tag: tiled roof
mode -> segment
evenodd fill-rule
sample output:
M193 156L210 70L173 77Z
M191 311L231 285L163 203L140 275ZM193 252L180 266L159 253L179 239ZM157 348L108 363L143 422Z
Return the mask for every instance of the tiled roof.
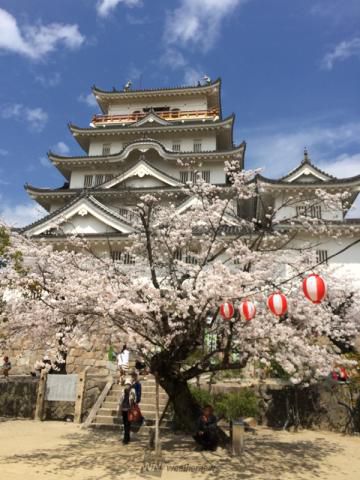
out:
M63 160L82 159L103 159L114 158L122 154L126 148L130 145L135 145L138 143L150 142L158 144L167 153L173 155L176 157L180 156L207 155L211 154L216 155L226 154L234 152L235 153L246 145L245 142L235 146L233 148L225 150L203 150L200 152L187 151L185 152L175 152L166 148L162 143L157 140L150 138L142 138L144 139L135 140L124 145L124 147L119 152L107 155L95 155L67 156L63 156L50 151L48 153L49 158L54 158Z
M97 200L96 200L88 191L84 190L65 205L51 213L40 219L21 229L20 231L24 233L31 229L48 221L64 212L72 206L76 204L81 198L85 198L98 208L104 212L121 221L129 226L131 226L122 216L112 209L107 207Z
M152 92L156 93L164 91L166 93L170 91L174 91L178 90L183 91L189 90L204 89L211 87L217 84L221 84L221 79L219 78L209 84L193 86L182 86L153 88L151 89L131 89L127 91L122 90L118 90L114 88L110 91L103 90L99 88L94 85L91 89L96 93L108 95L124 94L125 95L135 93L133 94L140 93L152 93Z

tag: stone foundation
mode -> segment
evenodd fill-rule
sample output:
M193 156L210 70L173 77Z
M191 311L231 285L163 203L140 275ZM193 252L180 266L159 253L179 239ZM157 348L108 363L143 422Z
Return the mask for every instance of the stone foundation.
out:
M13 417L34 418L38 384L39 380L31 377L9 377L8 381L2 377L0 380L0 416L7 417Z

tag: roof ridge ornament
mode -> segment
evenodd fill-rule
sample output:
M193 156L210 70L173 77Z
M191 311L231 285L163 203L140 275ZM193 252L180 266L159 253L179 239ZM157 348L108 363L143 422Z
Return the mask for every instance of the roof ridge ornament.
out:
M132 85L132 81L131 80L127 80L129 81L124 85L123 89L125 93L126 92L130 90Z
M302 162L303 164L308 163L310 163L310 159L308 154L308 150L306 146L304 149L304 156Z

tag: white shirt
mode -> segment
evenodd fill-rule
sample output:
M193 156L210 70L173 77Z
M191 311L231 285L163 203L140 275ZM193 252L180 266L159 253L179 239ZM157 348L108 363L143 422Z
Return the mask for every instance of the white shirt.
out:
M117 355L118 366L128 366L129 362L129 350L125 349L125 350Z

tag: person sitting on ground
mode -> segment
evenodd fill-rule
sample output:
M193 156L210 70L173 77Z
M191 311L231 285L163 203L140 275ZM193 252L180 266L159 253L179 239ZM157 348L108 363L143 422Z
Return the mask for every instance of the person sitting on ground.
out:
M124 344L122 349L120 353L117 356L118 365L119 371L119 383L124 386L125 375L127 374L129 366L129 359L130 353L128 349L126 344Z
M2 373L6 379L9 375L9 371L11 370L11 363L8 356L4 356L3 361L4 362L2 366Z
M213 407L210 405L206 405L203 409L202 414L198 421L198 428L196 433L194 436L195 441L205 450L216 450L218 445L219 441L217 430L217 420L213 412Z
M128 412L133 406L136 402L136 394L135 390L132 386L132 382L130 378L126 378L124 381L124 387L120 401L120 408L123 421L124 431L123 444L128 444L130 441L130 424L128 416Z

